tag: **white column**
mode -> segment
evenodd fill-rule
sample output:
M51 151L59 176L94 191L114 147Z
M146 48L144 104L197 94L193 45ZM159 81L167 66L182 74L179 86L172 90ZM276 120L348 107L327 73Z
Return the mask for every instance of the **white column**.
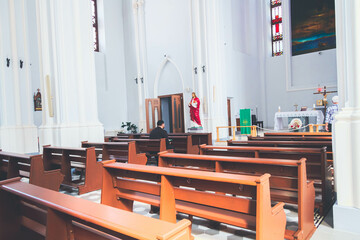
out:
M97 100L95 66L91 18L91 2L87 0L81 0L75 1L67 0L57 1L37 0L37 18L39 47L41 83L43 91L43 122L39 132L41 145L48 144L60 146L70 146L79 147L82 140L97 141L103 141L104 134L102 124L98 121Z
M360 219L360 151L359 149L360 143L360 71L359 67L360 61L360 17L358 13L360 12L360 1L356 0L336 0L336 19L337 41L338 83L340 100L346 102L340 102L340 106L344 106L337 115L334 130L334 163L335 183L337 194L337 203L333 206L334 214L334 228L342 230L360 233L359 223Z
M142 62L141 58L142 57L146 56L146 54L142 54L142 51L145 51L144 43L142 45L141 42L141 35L144 35L142 38L145 42L145 32L142 33L144 34L140 34L141 29L140 26L141 22L141 18L138 16L142 14L140 8L144 8L144 2L142 1L137 0L133 0L133 7L135 34L136 61L137 65L137 77L139 109L139 129L144 129L146 133L146 127L145 110L144 106L145 106L145 90L140 78L144 78L143 72L143 68L142 63L144 64L144 59ZM146 82L149 79L145 79ZM158 96L152 96L155 98ZM146 60L145 63L146 65Z
M224 62L225 64L223 31L221 24L221 18L220 14L221 4L218 0L207 0L202 4L205 9L204 13L206 21L206 36L204 36L204 41L206 41L207 50L206 54L207 58L207 76L206 83L208 87L207 95L208 103L207 107L209 111L208 118L208 127L204 130L216 133L216 126L227 126L227 103L226 88L224 84ZM227 135L225 130L220 135L220 137Z
M214 131L214 117L212 113L213 105L212 99L214 95L213 92L214 86L212 81L216 79L215 74L219 66L211 65L215 62L211 63L209 56L211 56L218 51L217 41L211 41L211 38L218 38L218 35L213 35L218 30L212 31L218 27L210 24L218 24L218 15L214 16L212 14L209 6L213 7L215 3L210 3L204 0L192 0L190 10L191 8L192 40L192 56L193 68L197 68L197 73L193 70L193 91L195 91L201 102L200 115L204 131L209 132ZM210 65L215 67L210 70ZM205 65L205 72L202 70Z
M33 107L32 103L31 84L29 65L30 63L29 58L28 45L27 16L25 13L26 1L19 1L10 0L6 1L1 1L0 6L1 11L0 32L0 56L10 59L10 66L1 66L0 84L1 90L1 119L0 138L1 148L6 151L22 153L30 153L38 151L37 144L37 129L34 125L32 115ZM20 58L23 62L23 67L20 69Z

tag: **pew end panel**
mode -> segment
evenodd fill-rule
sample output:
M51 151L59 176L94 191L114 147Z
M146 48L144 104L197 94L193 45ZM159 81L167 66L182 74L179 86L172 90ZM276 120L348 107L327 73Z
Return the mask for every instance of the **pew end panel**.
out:
M306 164L306 159L302 158L298 164L299 165L298 170L298 176L301 176L302 181L299 181L299 187L298 193L299 191L298 204L298 219L299 217L298 226L298 231L294 234L295 239L310 239L313 234L316 230L314 223L314 213L313 209L315 208L315 192L314 181L306 181L307 177Z
M146 153L140 153L136 144L136 142L129 142L128 153L128 163L144 165L146 165L148 160L147 161Z
M269 182L270 174L264 174L257 182L257 191L256 212L258 216L256 220L256 225L257 239L283 239L285 235L286 223L286 215L284 211L284 202L277 203L274 207L271 207L270 190L270 186ZM277 226L273 225L276 221Z
M45 171L44 167L44 163L43 159L41 155L37 155L39 156L33 156L31 159L31 165L29 183L32 184L49 189L56 191L59 191L60 186L64 179L64 174L62 174L60 169L57 169Z
M102 194L102 203L132 211L132 201L138 201L160 207L160 219L172 222L176 221L176 213L180 212L249 229L256 230L256 239L269 239L268 236L272 236L272 239L284 239L286 218L283 208L283 202L271 208L269 184L265 183L269 181L270 174L266 174L260 177L219 173L212 173L199 171L127 164L109 162L104 165L104 187ZM244 196L244 198L234 196Z
M101 176L102 172L102 166L101 162L98 162L96 156L95 147L91 147L86 149L85 175L85 179L84 184L78 186L79 195L89 192L101 189L102 185L102 180Z

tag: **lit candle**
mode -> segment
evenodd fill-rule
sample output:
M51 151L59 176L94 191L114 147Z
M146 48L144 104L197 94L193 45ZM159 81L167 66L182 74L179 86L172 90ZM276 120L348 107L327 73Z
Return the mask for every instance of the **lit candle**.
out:
M281 107L279 105L278 110L279 113L281 111Z

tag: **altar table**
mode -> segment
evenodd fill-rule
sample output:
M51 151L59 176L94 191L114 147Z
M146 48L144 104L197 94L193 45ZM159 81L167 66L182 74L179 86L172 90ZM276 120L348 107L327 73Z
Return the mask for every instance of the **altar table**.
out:
M285 112L279 112L275 113L274 124L274 130L277 131L281 130L284 128L283 124L283 120L284 118L305 117L309 117L309 122L312 123L319 124L323 124L324 122L324 114L319 110L314 110L310 111L305 111ZM316 118L316 122L310 122L310 118Z

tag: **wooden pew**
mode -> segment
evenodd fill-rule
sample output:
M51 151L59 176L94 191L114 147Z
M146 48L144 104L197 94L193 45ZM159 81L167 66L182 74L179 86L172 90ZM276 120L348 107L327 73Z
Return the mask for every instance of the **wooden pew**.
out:
M242 157L273 159L292 159L297 160L300 158L306 158L307 175L309 179L314 181L316 192L316 199L315 206L319 208L322 215L326 215L331 208L335 201L335 196L332 185L332 175L331 168L327 159L327 154L326 147L318 148L300 148L270 147L224 146L210 146L202 145L201 147L200 154L205 155L219 156Z
M35 185L39 186L53 190L58 191L60 187L60 185L64 178L64 176L59 169L55 170L45 170L44 167L42 155L33 155L33 156L21 154L5 152L0 150L0 180L2 180L17 177L24 177L29 178L29 182Z
M174 149L174 152L179 153L191 154L195 154L197 151L196 147L194 147L192 141L192 137L189 135L185 136L186 135L182 136L171 136L170 135L169 140Z
M116 136L105 136L104 138L104 142L113 142L114 137L115 138L119 138Z
M170 146L172 146L174 148L174 152L178 153L193 154L197 154L198 152L198 146L194 146L192 142L192 138L191 135L171 135L169 136ZM149 139L149 135L144 135L140 137L142 138L140 139Z
M164 152L159 154L159 167L169 167L187 169L203 170L217 172L222 172L235 174L260 175L267 173L271 174L270 181L271 200L284 202L298 205L298 231L286 230L285 235L285 239L309 239L316 229L314 223L314 210L315 196L314 181L308 181L306 170L306 159L294 160L275 159L253 158L245 158L201 155L181 154Z
M114 142L118 143L119 142L135 142L136 146L137 152L144 153L145 153L148 158L155 156L157 157L158 152L166 151L166 139L164 138L162 139L114 139Z
M191 138L191 147L188 148L188 152L186 153L193 154L198 154L199 152L199 146L203 144L212 145L212 133L170 133L168 134L169 140L170 140L176 137L185 136L190 136ZM149 139L149 134L121 134L123 140L127 138L130 139ZM179 150L182 151L184 150Z
M327 157L330 164L334 163L333 162L333 158L332 143L331 141L271 141L267 140L253 141L236 141L228 140L228 146L249 146L270 147L287 147L314 148L318 148L327 147Z
M95 147L95 151L97 156L98 161L101 160L109 160L114 159L120 162L127 162L135 164L139 164L146 165L147 161L146 153L139 153L135 142L112 142L98 143L94 143L85 141L81 143L83 148Z
M118 133L117 136L118 138L123 139L139 139L143 137L141 136L146 136L147 134L147 136L150 134L144 133L128 133L130 134L122 133Z
M96 160L95 148L65 148L61 147L43 146L43 155L44 165L46 169L61 169L61 173L65 175L64 180L62 183L63 185L78 189L78 193L79 195L100 189L102 185L102 181L101 177L102 171L102 164ZM80 180L73 181L72 179L71 168L81 169L84 174L85 179L83 181L83 177L81 173Z
M248 139L250 141L255 141L259 140L264 141L332 141L332 137L330 136L271 136L257 137L253 137L249 136Z
M143 216L86 200L63 194L33 185L20 182L18 178L0 182L0 239L9 240L69 240L73 239L80 240L95 240L122 239L126 240L135 239L158 240L162 239L167 240L187 240L191 239L191 223L187 220L183 220L177 223L171 223Z
M200 150L199 146L203 144L210 145L212 145L212 133L171 133L173 134L169 134L169 139L170 137L179 136L191 136L192 142L192 147L191 154L198 154Z
M256 239L284 239L286 219L285 213L283 209L284 203L279 203L271 208L269 181L270 175L254 176L239 175L179 169L116 163L112 161L104 162L103 185L101 203L122 209L132 211L134 200L160 207L160 219L176 223L176 212L180 212L256 231ZM249 197L245 198L235 197L231 195L220 194L225 193Z
M330 132L272 132L274 133L267 132L269 133L264 133L264 136L332 136L332 133Z

